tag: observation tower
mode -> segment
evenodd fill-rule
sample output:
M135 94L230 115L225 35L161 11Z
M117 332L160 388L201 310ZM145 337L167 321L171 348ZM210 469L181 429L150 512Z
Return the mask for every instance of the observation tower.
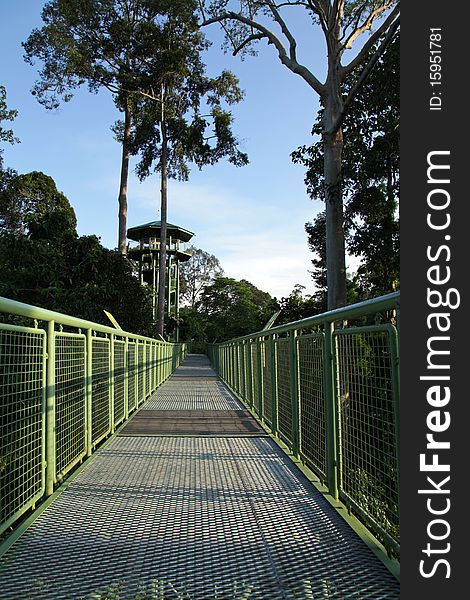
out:
M137 261L139 265L139 277L142 285L148 285L152 287L153 317L156 322L158 282L158 269L161 244L161 221L153 221L148 223L130 228L126 231L128 239L138 242L138 246L129 248L128 253L129 258ZM179 226L167 222L166 251L167 258L166 263L165 315L176 323L175 331L176 342L179 338L179 329L178 325L180 284L180 263L185 262L191 258L191 254L187 248L187 243L193 237L193 233Z

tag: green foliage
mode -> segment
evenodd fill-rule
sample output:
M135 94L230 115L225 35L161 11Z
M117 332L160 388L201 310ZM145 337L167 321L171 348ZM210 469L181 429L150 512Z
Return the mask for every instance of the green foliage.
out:
M281 310L281 312L274 325L279 325L289 323L309 317L324 311L324 304L314 296L303 296L304 285L296 284L289 296L281 298L279 302Z
M75 229L76 221L75 214L66 197L58 191L52 178L40 173L34 172L29 174L17 176L3 192L8 201L0 204L0 222L3 226L0 232L0 295L13 299L108 325L108 320L102 310L110 311L124 329L137 333L152 334L152 315L150 299L133 274L130 262L124 257L103 247L96 236L78 236Z
M32 32L23 46L25 50L25 60L32 65L37 58L41 61L40 78L32 89L39 101L48 108L57 107L61 101L69 101L73 96L73 90L86 83L91 92L97 92L101 87L105 87L119 98L120 93L139 90L139 65L151 58L156 49L161 48L161 29L157 23L169 21L176 12L183 14L183 18L190 18L196 4L190 1L148 0L129 0L123 3L112 0L48 0L42 11L43 27Z
M180 264L180 287L182 300L188 302L191 307L195 306L196 302L204 287L211 283L215 277L223 275L223 270L218 259L204 250L191 246L188 250L192 255L190 260Z
M4 86L0 85L0 142L6 142L12 144L19 143L19 139L16 137L11 129L5 129L2 124L3 121L13 121L17 115L17 111L13 109L8 109L6 98L6 90ZM3 169L3 150L0 148L0 192L3 186L3 180L6 172Z
M133 154L139 153L141 158L136 170L140 180L145 178L153 171L162 172L162 167L166 169L168 177L184 181L189 178L189 163L193 163L200 169L206 165L212 165L226 157L235 166L242 166L248 163L247 155L239 150L237 140L232 131L232 117L230 112L223 108L223 104L229 105L242 101L243 94L239 87L237 77L225 70L217 78L209 78L205 73L205 66L200 57L205 45L198 30L187 29L178 33L172 29L165 32L171 58L177 49L182 58L174 64L169 64L165 54L166 64L157 52L153 60L146 62L146 70L139 81L146 93L134 96L130 99L134 120L130 147ZM165 131L165 150L163 142L163 127ZM163 166L163 156L166 161Z
M0 85L0 142L14 143L18 143L19 140L14 135L13 131L10 129L5 129L2 125L2 121L13 121L17 115L17 111L13 109L8 109L6 101L6 90L4 86Z
M246 280L238 281L234 279L225 277L216 277L214 283L205 287L197 304L198 311L206 323L206 338L208 342L222 341L257 331L259 331L278 308L276 301L267 293L260 290Z
M182 307L179 314L180 318L180 339L188 341L194 340L203 343L207 342L207 323L206 319L196 308L187 306L189 307ZM193 347L192 351L195 351Z
M64 235L76 235L76 217L73 209L64 194L58 191L53 179L41 172L34 172L13 177L0 193L0 233L26 234L33 239L56 239Z

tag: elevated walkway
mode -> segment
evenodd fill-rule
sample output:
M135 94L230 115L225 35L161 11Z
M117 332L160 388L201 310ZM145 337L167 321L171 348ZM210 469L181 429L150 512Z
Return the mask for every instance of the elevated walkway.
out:
M0 597L6 600L41 599L108 599L118 600L170 599L186 600L237 599L399 599L399 584L381 562L248 413L216 375L205 356L189 355L185 361L108 444L104 446L0 559Z

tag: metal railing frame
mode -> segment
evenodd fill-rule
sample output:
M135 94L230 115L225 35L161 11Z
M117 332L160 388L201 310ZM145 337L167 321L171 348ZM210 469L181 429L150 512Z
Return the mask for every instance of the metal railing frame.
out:
M394 421L393 425L396 467L394 492L398 493L399 471L399 355L398 342L400 299L399 291L294 322L250 334L222 343L208 345L208 353L214 367L224 381L235 393L260 419L271 433L282 440L294 457L305 463L327 487L334 500L343 502L354 511L390 552L399 555L399 537L385 530L378 521L355 499L349 495L342 485L341 414L339 391L339 373L337 336L346 334L361 335L384 333L387 340L387 359L391 377L389 384L390 396L389 401L393 408ZM301 415L299 357L299 341L309 338L323 338L322 350L323 354L322 370L324 413L324 431L326 442L326 472L306 461L302 451L301 427L300 423ZM277 340L287 338L289 346L289 365L292 429L290 442L280 435L277 358ZM272 396L271 423L266 422L263 406L263 381L262 346L270 355ZM365 317L373 318L387 311L394 311L395 323L351 327L348 322ZM251 373L254 378L258 370L258 401L255 400L256 389L253 384L252 400L240 387L238 374L242 371ZM255 355L250 351L248 355L248 365L236 360L237 349L244 344L256 348ZM243 358L247 357L247 353L241 353ZM317 332L312 335L312 328Z
M67 477L74 466L93 454L98 444L115 432L117 426L127 421L131 415L171 374L185 358L189 347L184 343L170 343L131 333L67 315L0 297L0 314L8 315L7 322L0 323L0 343L3 336L21 336L32 335L43 340L41 363L37 369L37 377L41 379L40 388L41 424L36 435L41 436L41 440L35 439L36 447L41 449L37 462L42 472L36 474L42 484L29 492L23 488L18 494L19 502L15 499L15 510L0 516L0 534L10 527L27 511L34 508L38 502L52 495L56 486ZM57 447L57 417L56 378L58 373L56 337L83 340L83 376L78 394L83 394L83 415L84 431L83 448L59 474L57 471L57 455L62 449ZM24 473L13 471L18 468L18 457L22 450L21 427L28 428L21 414L28 406L29 398L27 374L20 374L21 365L12 363L11 348L6 341L4 346L0 345L0 364L4 372L0 374L0 392L11 389L12 382L23 376L22 384L7 396L0 395L0 408L7 407L0 413L13 431L18 427L13 463L17 465L12 467L2 453L4 444L0 438L0 484L2 476L18 480L25 479ZM104 434L93 440L93 344L95 340L107 340L109 352L107 382L109 389L107 396L107 408L109 423ZM122 345L124 350L123 395L124 417L115 423L115 353L116 343ZM134 344L134 371L132 379L135 389L134 406L129 407L129 373L128 354L129 342ZM32 326L10 324L11 317L31 321ZM142 397L138 397L139 377L142 377ZM139 348L142 348L143 361L139 361ZM23 443L32 444L29 433L28 441ZM21 339L26 348L27 341ZM14 496L14 492L10 489L9 494ZM71 331L63 332L64 327Z

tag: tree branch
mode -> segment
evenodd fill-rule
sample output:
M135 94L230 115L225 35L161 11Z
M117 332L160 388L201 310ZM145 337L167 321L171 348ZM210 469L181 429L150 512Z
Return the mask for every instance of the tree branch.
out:
M283 34L289 42L289 55L291 60L296 62L296 41L276 7L273 2L269 2L269 6L272 13L274 19L279 25Z
M399 23L399 15L400 7L398 3L387 18L368 40L361 49L355 58L347 65L341 67L341 80L344 81L345 77L357 67L365 58L379 39L389 30L390 31L393 27L393 32L395 32Z
M294 73L302 77L310 87L320 95L324 94L324 85L304 66L299 64L296 60L289 57L282 43L277 36L263 25L255 21L237 13L230 11L203 21L202 26L206 26L215 23L220 23L223 27L223 23L228 20L237 21L246 25L264 35L260 36L268 38L268 43L272 44L276 47L280 61L290 70ZM246 45L247 41L238 46L240 47Z
M247 45L253 41L259 40L267 37L266 35L262 33L257 33L259 34L254 34L247 37L242 43L235 47L232 54L235 56Z
M340 39L342 40L346 38L347 32L351 27L354 32L359 26L359 23L363 12L367 5L367 0L366 0L356 8L345 22L343 22L343 33Z
M335 133L341 126L352 102L360 89L363 85L378 60L383 54L386 48L390 43L394 36L399 25L399 19L397 18L392 24L382 42L367 64L362 71L358 79L350 91L347 97L344 101L341 111L332 129Z
M357 25L345 41L344 46L345 49L351 49L354 42L360 35L366 31L370 30L375 19L383 13L394 5L396 5L394 10L391 14L396 10L399 9L399 3L397 6L395 0L392 0L386 4L378 7L370 13L362 25ZM360 15L358 15L357 23L359 21Z

